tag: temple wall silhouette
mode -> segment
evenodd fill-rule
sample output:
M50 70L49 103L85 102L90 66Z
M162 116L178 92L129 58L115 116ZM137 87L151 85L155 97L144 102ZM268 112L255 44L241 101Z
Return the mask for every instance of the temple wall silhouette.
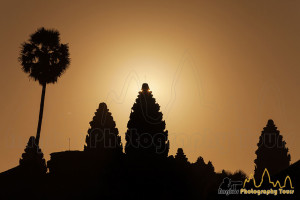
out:
M31 136L20 160L20 165L5 172L0 173L0 188L4 189L0 196L4 199L17 199L21 198L40 199L149 199L219 199L218 190L222 182L226 178L237 181L244 181L247 176L243 171L239 170L233 173L224 170L216 172L212 162L206 160L201 156L194 162L189 161L182 148L178 148L176 155L168 155L169 149L168 133L165 129L165 123L162 119L162 114L147 84L143 84L142 88L133 106L125 135L126 139L126 144L124 148L121 142L119 132L112 114L105 103L100 103L88 129L83 150L55 152L50 154L50 159L46 165L41 149L35 142L35 137ZM256 154L257 155L255 173L257 177L260 173L261 169L268 168L272 179L281 180L289 174L295 187L299 188L300 172L300 161L290 165L290 156L283 140L273 121L269 120L260 137ZM265 134L273 133L276 137L272 140L266 145L263 141ZM21 189L19 193L15 192L16 188ZM147 146L148 141L154 142ZM237 199L243 199L238 194ZM254 196L249 197L253 199L258 199ZM277 142L280 146L273 146ZM160 134L157 138L156 133Z
M59 152L51 153L50 155L50 159L47 163L47 166L49 170L49 173L54 174L60 175L61 174L73 174L80 171L84 168L85 156L83 151L65 151L63 152Z

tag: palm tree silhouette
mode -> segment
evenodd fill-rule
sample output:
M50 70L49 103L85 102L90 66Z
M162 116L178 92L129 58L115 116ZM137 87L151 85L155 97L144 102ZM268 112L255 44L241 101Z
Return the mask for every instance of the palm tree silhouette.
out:
M40 105L39 120L37 129L36 140L36 145L40 144L39 143L40 135L42 123L46 85L49 83L56 83L58 78L62 75L69 65L70 63L69 53L69 49L68 44L60 44L60 35L58 31L53 29L46 29L42 27L37 30L36 32L31 35L29 41L22 44L20 53L19 60L22 66L22 70L26 73L28 73L30 78L32 78L36 81L39 81L39 83L42 87L42 92Z

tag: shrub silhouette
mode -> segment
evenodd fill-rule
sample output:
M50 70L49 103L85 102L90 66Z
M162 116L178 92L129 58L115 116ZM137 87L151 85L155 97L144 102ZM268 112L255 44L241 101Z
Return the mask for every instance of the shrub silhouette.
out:
M195 163L191 163L190 165L189 178L190 182L191 182L189 187L193 188L192 189L193 196L197 199L206 199L209 194L213 192L216 193L217 190L223 179L218 180L215 171L214 173L214 168L210 160L207 164L204 161L203 157L199 156Z
M214 167L211 161L208 161L207 165L204 161L203 156L202 158L201 156L197 158L196 162L192 164L197 170L203 172L201 173L206 173L210 174L214 173Z

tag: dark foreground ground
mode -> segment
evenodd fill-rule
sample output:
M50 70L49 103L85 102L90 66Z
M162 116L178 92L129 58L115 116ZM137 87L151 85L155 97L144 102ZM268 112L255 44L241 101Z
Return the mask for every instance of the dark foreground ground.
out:
M0 174L0 199L41 199L45 200L50 199L130 199L207 199L300 199L299 195L300 169L300 161L295 163L285 170L278 174L270 178L273 180L278 180L283 183L286 176L290 175L295 193L292 195L241 195L226 195L218 194L218 190L224 178L228 177L233 181L244 181L245 177L243 173L239 172L232 174L224 172L216 173L206 163L195 163L191 164L187 162L179 161L171 157L163 159L155 158L140 160L129 158L124 155L116 157L102 157L101 159L97 156L80 151L69 151L51 154L51 160L47 163L48 173L36 173L33 166L18 166Z

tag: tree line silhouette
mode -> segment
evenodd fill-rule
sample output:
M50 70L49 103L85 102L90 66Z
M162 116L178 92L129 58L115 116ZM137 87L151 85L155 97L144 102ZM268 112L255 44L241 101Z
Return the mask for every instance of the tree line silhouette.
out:
M39 145L46 88L46 84L55 83L67 68L70 63L68 44L61 44L58 31L41 28L31 35L29 41L22 44L19 60L22 66L23 71L42 85L42 92L39 119L36 137L30 137L18 166L0 174L0 186L3 190L0 195L5 199L16 199L20 198L29 199L207 199L234 198L241 199L241 196L218 196L218 189L223 182L223 188L228 184L229 180L244 181L247 176L243 171L239 170L233 173L223 170L217 173L211 161L205 162L203 157L199 156L195 163L189 162L182 148L178 148L176 155L169 155L170 144L163 115L147 83L143 84L132 107L125 135L126 143L124 149L118 129L111 113L104 102L99 104L86 135L85 144L82 151L68 151L51 153L51 159L46 163ZM255 177L258 181L266 167L272 176L280 177L284 170L291 169L295 177L291 177L295 183L296 188L299 184L299 161L291 167L290 162L290 155L284 141L273 121L269 120L260 137L255 162Z

